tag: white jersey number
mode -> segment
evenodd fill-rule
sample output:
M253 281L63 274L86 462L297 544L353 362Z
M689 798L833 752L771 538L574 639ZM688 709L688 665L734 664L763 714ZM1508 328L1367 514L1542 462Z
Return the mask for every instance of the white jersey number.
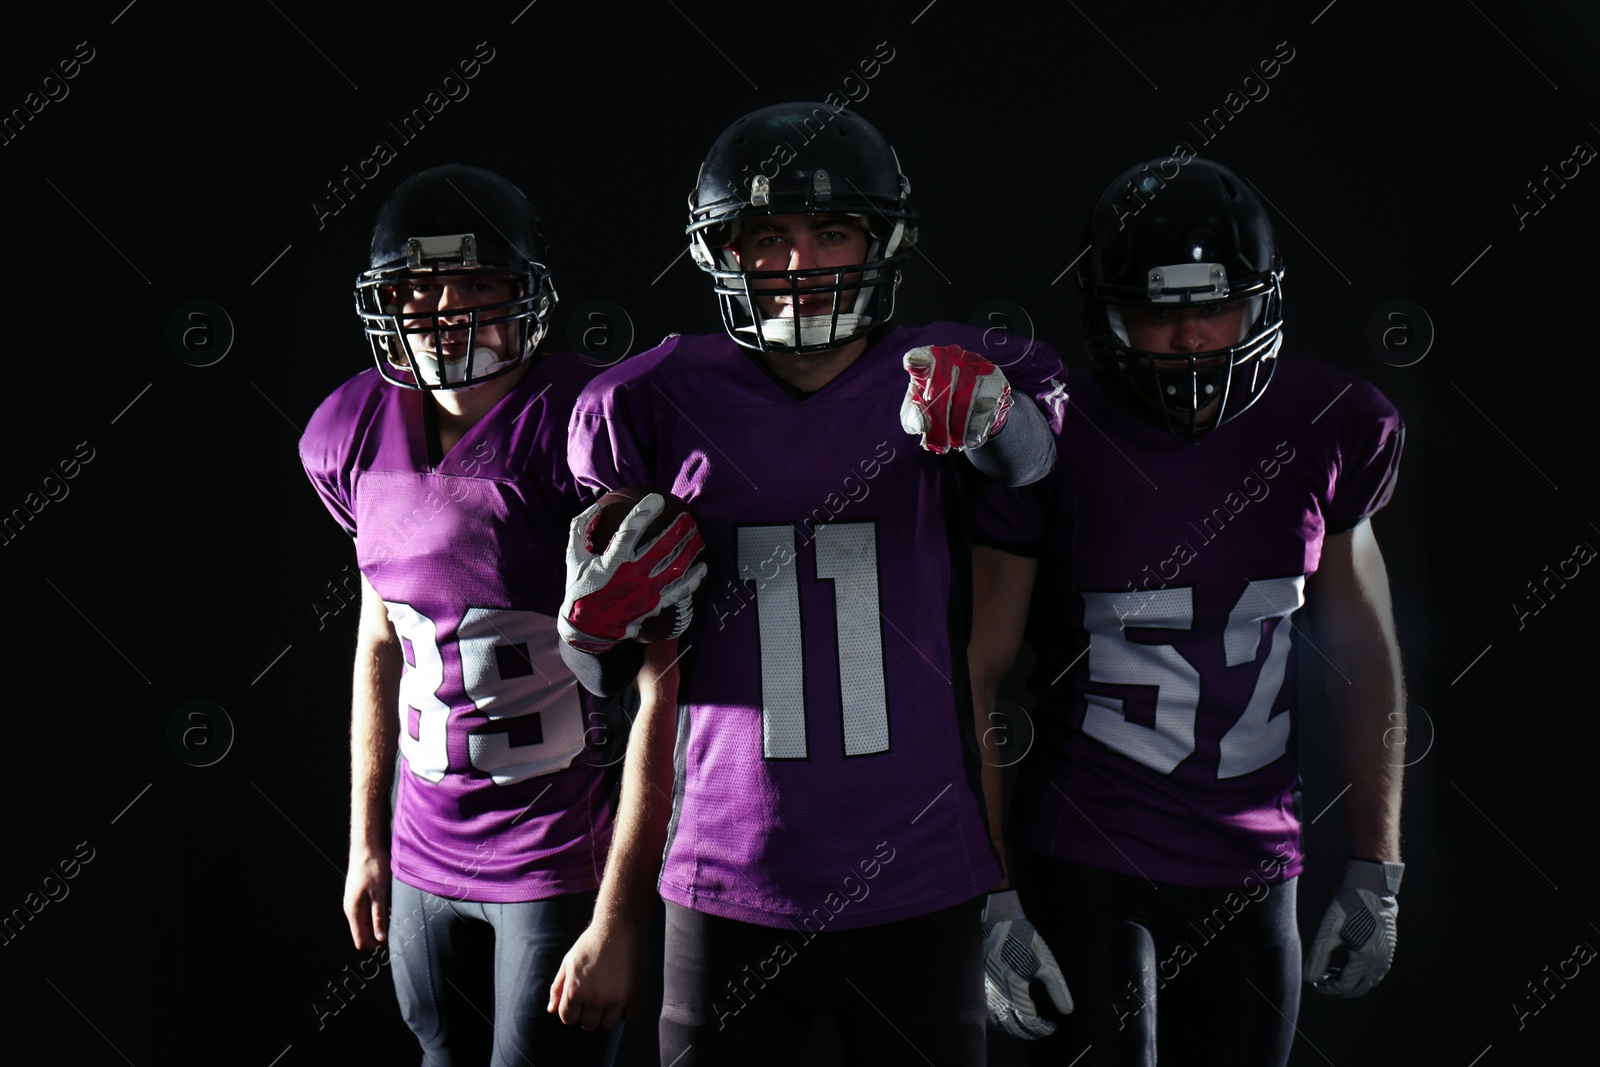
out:
M1201 681L1199 671L1171 645L1128 641L1126 627L1189 630L1193 620L1192 588L1178 587L1121 593L1085 592L1084 628L1090 632L1089 665L1090 683L1156 687L1156 704L1153 728L1127 721L1121 698L1089 693L1083 731L1122 754L1162 774L1170 773L1196 749L1195 728ZM1280 618L1251 696L1240 717L1221 739L1217 778L1234 778L1256 770L1285 755L1291 720L1287 712L1271 718L1271 708L1284 683L1291 636L1288 618L1303 605L1304 576L1250 581L1230 611L1223 638L1226 666L1234 667L1255 662L1265 619Z
M887 751L889 742L875 530L873 523L838 523L819 526L815 534L816 578L833 583L835 636L839 668L845 754L851 756ZM756 591L761 674L763 754L766 759L805 759L808 755L805 719L804 666L805 662L794 527L783 525L739 528L739 573Z
M491 776L496 785L507 785L567 768L585 748L585 730L575 680L560 659L555 618L528 611L473 607L463 615L456 639L466 697L492 721L466 737L470 766ZM435 622L407 604L385 601L389 618L410 652L399 688L400 748L412 772L431 782L440 782L449 768L447 729L451 707L437 696L445 675ZM513 721L535 714L539 738L518 745L510 742ZM417 710L417 736L410 734L408 708Z

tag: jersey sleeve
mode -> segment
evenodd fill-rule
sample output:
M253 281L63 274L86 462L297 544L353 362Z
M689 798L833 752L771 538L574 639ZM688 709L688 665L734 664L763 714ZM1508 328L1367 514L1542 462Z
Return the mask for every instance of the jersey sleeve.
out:
M1041 495L1044 488L1038 484L1021 487L1007 487L987 481L979 491L972 527L974 545L998 549L1015 555L1038 558L1045 552L1045 523Z
M1066 473L1061 467L1070 459L1059 452L1069 392L1066 371L1055 348L1034 341L1028 348L1025 356L1006 369L1015 396L1030 397L1052 438L1051 466L1041 479L1017 488L986 484L979 498L973 525L974 544L1039 559L1047 552L1045 514L1048 500L1061 492Z
M636 391L641 382L608 371L594 379L578 398L569 423L568 442L568 463L580 487L597 494L625 487L652 484L654 465L641 440L642 420L652 418L648 404L635 405ZM630 360L612 371L632 369Z
M356 534L352 471L349 460L351 428L347 425L340 425L340 410L339 397L336 393L315 412L299 442L299 455L303 469L325 507L344 531L352 537Z
M1338 452L1339 466L1332 496L1325 517L1329 534L1340 534L1354 528L1388 503L1396 484L1404 437L1404 424L1397 410L1375 387L1359 379L1351 387L1354 402L1348 406Z
M1034 340L1023 343L1019 338L1011 343L1021 346L1022 354L1010 362L998 362L1013 390L1013 395L1018 403L1023 395L1031 400L1043 416L1051 434L1059 436L1067 397L1066 384L1067 373L1059 353L1050 345Z
M544 353L524 384L518 387L522 407L514 416L506 415L515 432L511 447L521 467L518 476L525 493L541 495L550 511L569 520L592 502L592 494L578 482L571 468L568 452L571 412L576 411L579 397L594 375L594 369L572 353Z

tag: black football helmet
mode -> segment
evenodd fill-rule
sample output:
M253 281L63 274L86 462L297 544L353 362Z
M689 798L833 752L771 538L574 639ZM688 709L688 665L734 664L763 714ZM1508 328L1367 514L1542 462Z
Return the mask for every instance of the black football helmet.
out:
M689 199L690 217L687 229L693 261L712 276L726 329L740 345L765 352L802 353L826 351L851 342L892 318L901 265L910 255L916 240L915 216L909 204L909 184L891 147L874 127L850 110L814 102L792 102L756 110L734 122L712 145ZM854 216L868 233L869 245L864 262L844 266L744 273L731 248L747 220L774 215L840 213ZM798 307L800 294L834 294L831 314L788 318L766 315L751 296L750 283L777 280L788 285L762 291L768 296L787 297Z
M357 276L355 303L382 376L398 386L428 390L454 390L472 387L508 373L528 360L540 341L557 298L545 260L545 244L537 215L521 189L503 177L478 167L452 163L423 171L403 181L382 205L373 231L369 269ZM421 275L433 281L466 275L508 277L514 281L512 299L449 311L402 312L403 288ZM479 343L480 328L503 324L506 350L499 353ZM442 355L453 332L460 355ZM458 343L463 330L467 344Z
M1229 169L1208 159L1156 159L1127 169L1103 193L1089 218L1084 239L1089 248L1077 279L1086 296L1084 308L1088 359L1101 380L1126 409L1176 433L1197 437L1238 416L1262 395L1270 381L1282 341L1282 267L1269 216L1253 191ZM1153 310L1234 303L1246 302L1238 339L1226 347L1199 353L1148 352L1132 348L1122 315L1124 307Z

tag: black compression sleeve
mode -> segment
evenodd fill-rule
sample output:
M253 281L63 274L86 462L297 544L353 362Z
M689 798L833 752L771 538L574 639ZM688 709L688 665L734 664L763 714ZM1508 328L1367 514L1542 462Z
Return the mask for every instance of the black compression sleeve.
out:
M592 654L573 648L564 641L557 642L564 662L585 689L600 697L615 696L627 687L637 675L644 661L645 646L636 641L625 640L603 654Z
M1056 456L1054 439L1044 415L1029 398L1018 396L1014 403L1002 431L978 448L966 450L965 454L973 466L996 483L1011 486L1027 485L1042 479L1053 467Z

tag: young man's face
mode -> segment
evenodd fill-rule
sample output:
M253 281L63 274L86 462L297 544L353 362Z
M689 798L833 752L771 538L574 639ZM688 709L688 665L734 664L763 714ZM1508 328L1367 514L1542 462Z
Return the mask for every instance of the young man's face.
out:
M1238 343L1247 301L1163 308L1123 306L1120 310L1130 348L1158 356L1169 354L1180 358L1169 360L1155 359L1152 364L1159 371L1184 371L1190 368L1189 357L1217 351L1217 356L1195 360L1194 367L1198 370L1227 367L1229 358L1224 350ZM1146 403L1166 411L1175 419L1187 424L1191 416L1191 397L1185 389L1166 396L1154 395L1152 381L1144 375L1133 375L1132 380L1136 390ZM1220 392L1212 398L1200 397L1200 406L1194 416L1195 426L1206 426L1216 417L1222 398Z
M865 261L870 238L855 217L841 213L779 215L746 221L732 249L745 272L787 271L850 266ZM782 294L758 298L762 315L768 318L828 315L834 311L835 294L827 291L805 296L804 290L860 281L859 273L839 275L822 274L801 280L797 310L794 290L782 278L752 281L754 291L770 290ZM838 293L841 313L849 313L855 305L855 291Z
M403 315L437 314L441 330L436 337L428 319L402 320L412 350L433 356L444 364L459 363L467 359L469 338L477 347L490 349L498 359L506 359L507 323L480 325L474 337L470 329L472 308L505 303L515 299L517 288L514 278L484 274L436 274L419 273L396 283L396 300ZM490 319L503 318L505 311L484 316ZM408 332L427 326L426 332Z

